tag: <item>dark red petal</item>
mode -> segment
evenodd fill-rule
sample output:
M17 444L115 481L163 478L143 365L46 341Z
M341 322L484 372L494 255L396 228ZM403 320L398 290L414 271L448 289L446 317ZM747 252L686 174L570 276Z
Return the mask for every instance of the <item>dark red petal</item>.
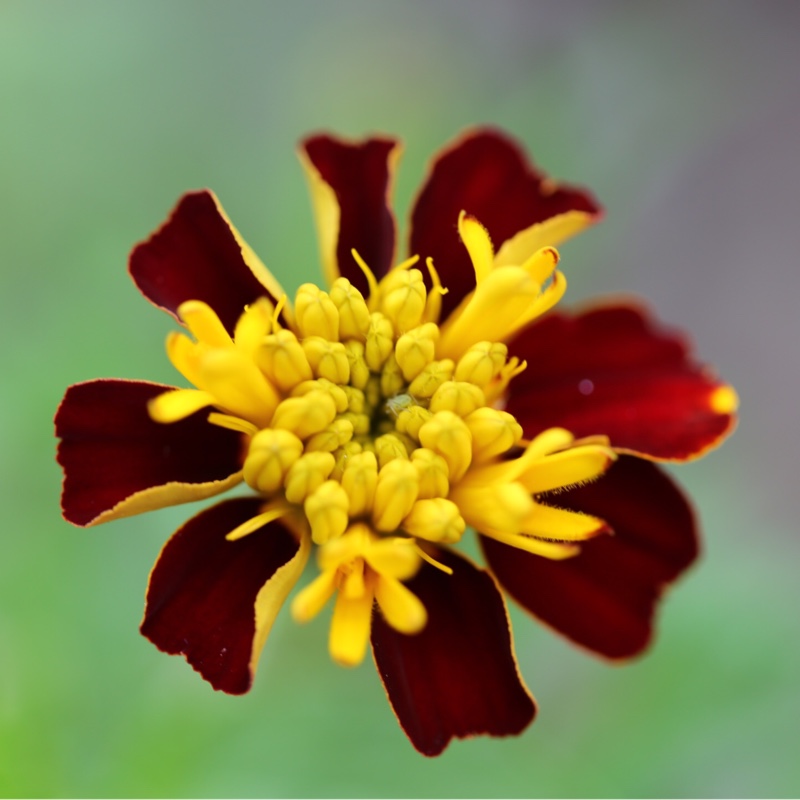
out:
M476 130L459 139L436 158L414 206L411 217L410 253L432 258L443 284L450 292L443 296L442 319L446 317L475 286L474 272L466 250L459 237L457 227L459 213L463 210L477 218L488 230L496 251L504 241L534 224L571 210L584 211L595 216L600 215L600 207L586 190L556 184L528 163L527 157L516 142L496 130Z
M69 387L55 417L56 435L61 438L56 458L64 470L62 507L65 518L74 524L83 526L126 514L115 507L147 490L163 487L164 494L185 495L167 502L157 503L152 507L199 499L228 488L228 479L242 468L242 437L238 433L208 424L208 410L200 411L182 421L171 424L160 424L152 421L147 411L147 401L172 387L146 382L108 379L86 382Z
M150 576L144 618L141 625L141 633L165 653L184 655L193 668L216 689L232 694L247 692L252 682L253 647L256 634L255 599L265 583L297 554L300 545L295 536L279 522L272 522L237 541L226 541L225 536L235 528L258 514L263 502L261 498L238 498L215 505L191 519L172 536L163 549Z
M428 612L428 623L420 634L405 635L388 626L378 611L373 616L372 643L376 665L398 719L415 748L428 757L440 754L453 737L462 738L480 734L503 736L519 734L534 718L536 707L519 675L512 645L510 626L503 600L491 576L454 552L439 550L433 556L454 570L452 577L426 564L407 586L420 598Z
M512 382L506 410L515 416L529 439L548 427L564 427L579 437L597 434L609 436L613 447L655 459L682 460L696 456L717 444L732 429L735 419L731 408L736 396L708 370L690 359L687 339L673 332L663 330L644 310L634 305L602 307L575 315L552 313L530 327L509 345L510 353L528 361L528 368Z
M597 482L557 495L557 505L606 519L615 533L583 542L579 556L557 562L513 548L486 537L480 537L487 560L502 587L518 602L537 617L577 643L613 660L633 656L645 648L651 639L655 607L665 588L696 559L698 548L693 512L679 489L656 464L625 455Z
M250 255L244 253L233 229L212 192L203 190L185 194L179 201L166 223L146 241L137 245L130 255L129 271L138 288L155 305L169 312L177 318L177 308L186 300L201 300L213 308L230 334L246 305L263 296L270 297L275 302L280 291L276 281L259 264L255 266Z
M338 202L340 214L336 256L340 275L344 276L367 297L369 293L367 281L351 254L351 249L355 248L379 280L391 268L395 252L395 220L388 202L392 179L392 154L398 146L397 140L385 138L371 138L358 143L349 143L323 134L305 140L301 146L324 182L332 188Z

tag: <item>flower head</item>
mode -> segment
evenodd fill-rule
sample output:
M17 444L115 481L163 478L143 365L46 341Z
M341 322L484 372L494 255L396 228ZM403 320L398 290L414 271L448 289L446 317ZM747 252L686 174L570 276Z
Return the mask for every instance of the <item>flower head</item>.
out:
M309 179L327 285L303 284L290 300L206 190L184 196L164 226L131 253L130 274L147 298L176 317L186 330L168 335L167 355L189 388L116 380L94 381L70 387L56 417L65 517L77 525L90 525L156 508L216 495L243 481L251 493L213 505L190 520L168 541L151 575L142 632L165 652L181 653L217 690L246 692L272 623L313 551L319 571L292 599L291 614L302 623L333 604L328 650L345 667L362 662L369 644L396 715L415 747L427 755L439 754L453 736L518 734L533 718L536 707L517 670L501 587L531 612L584 647L609 658L630 657L646 646L659 593L696 557L694 523L685 499L653 461L690 459L715 446L734 424L735 393L688 358L684 340L655 326L643 310L633 305L598 307L574 316L552 312L567 287L555 245L598 219L599 207L585 191L557 185L530 167L515 144L494 130L470 132L437 158L413 208L409 258L396 264L394 221L388 199L400 148L390 139L370 139L354 145L321 135L304 141L300 157ZM457 552L469 527L479 533L489 572Z

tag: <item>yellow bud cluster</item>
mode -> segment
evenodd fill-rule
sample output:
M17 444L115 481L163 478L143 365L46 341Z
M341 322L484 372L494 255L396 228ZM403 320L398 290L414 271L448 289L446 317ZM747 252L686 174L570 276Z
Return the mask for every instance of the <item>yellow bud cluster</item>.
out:
M460 230L476 269L477 287L442 327L437 324L443 289L429 259L430 292L412 258L378 281L355 252L372 292L367 300L347 278L337 277L328 293L309 283L298 288L292 310L262 298L246 308L231 337L214 312L199 300L182 304L178 312L196 341L177 333L168 338L168 355L179 370L198 388L167 392L150 402L153 419L169 423L212 405L209 421L239 432L246 443L243 480L265 498L261 513L229 534L239 539L286 513L305 520L306 534L317 546L321 575L297 595L292 611L298 620L310 619L336 593L330 643L333 658L345 664L357 664L366 648L373 605L376 601L389 625L411 634L425 625L425 608L402 582L414 576L424 559L436 563L425 547L458 543L469 524L505 543L552 558L571 556L578 542L602 529L596 518L544 506L536 496L593 479L607 469L615 456L604 441L574 442L568 431L550 430L528 444L515 417L492 406L525 364L510 356L502 340L551 290L542 286L559 280L553 251L545 248L521 266L493 265L493 249L487 233L473 218L461 217Z

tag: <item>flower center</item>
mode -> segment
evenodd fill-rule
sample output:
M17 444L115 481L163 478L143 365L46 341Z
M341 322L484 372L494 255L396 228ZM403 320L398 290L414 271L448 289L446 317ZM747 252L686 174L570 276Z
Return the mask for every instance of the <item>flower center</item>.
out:
M243 481L265 498L260 514L227 534L232 541L258 530L280 516L318 545L319 577L296 596L292 611L298 620L310 619L336 593L330 648L336 661L353 665L363 658L375 601L389 624L406 633L418 632L426 621L425 609L404 584L427 561L448 572L435 558L435 546L459 541L469 524L501 542L554 559L575 554L576 543L603 530L601 520L541 504L537 496L599 476L615 458L606 441L574 442L570 433L555 428L524 444L521 427L511 415L495 407L509 383L525 366L509 355L504 342L482 337L498 329L500 340L514 332L515 319L524 325L560 291L553 273L558 257L547 247L526 266L476 270L478 286L440 328L438 320L443 290L431 262L427 263L433 286L429 292L414 257L388 273L379 283L356 254L372 291L367 299L345 278L336 279L328 293L309 283L299 287L291 310L262 298L244 311L231 338L209 306L195 300L182 304L178 313L197 341L178 333L168 337L167 352L177 369L198 388L169 391L150 402L152 418L169 423L212 405L209 422L242 432L250 439L243 467ZM474 240L484 229L465 229ZM487 247L473 247L483 257ZM523 443L524 453L511 458Z

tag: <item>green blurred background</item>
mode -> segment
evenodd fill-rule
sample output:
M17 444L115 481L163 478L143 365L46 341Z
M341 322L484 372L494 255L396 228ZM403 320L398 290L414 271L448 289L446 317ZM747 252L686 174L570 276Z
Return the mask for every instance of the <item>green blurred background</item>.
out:
M0 484L4 522L0 542L0 793L6 796L784 796L800 794L797 486L800 205L800 3L451 0L415 2L35 2L4 0L0 4L0 289L2 336ZM67 384L100 376L176 380L162 350L171 321L141 298L125 274L127 252L161 222L184 189L212 186L241 231L289 289L318 276L317 255L305 186L293 149L301 135L322 128L353 136L382 131L401 135L407 144L396 194L401 220L432 152L467 125L484 121L505 127L555 176L591 186L609 210L606 222L561 249L572 302L609 291L644 294L664 319L692 331L701 357L717 365L743 396L743 421L736 438L704 460L675 470L696 501L706 536L705 557L664 604L656 647L632 666L608 668L512 611L522 671L540 703L540 719L520 739L456 742L436 761L417 756L394 721L371 662L352 672L333 666L325 652L326 619L298 628L284 613L271 636L251 695L235 699L215 693L180 659L161 655L137 633L147 573L163 541L195 508L170 509L83 532L60 519L51 417Z

